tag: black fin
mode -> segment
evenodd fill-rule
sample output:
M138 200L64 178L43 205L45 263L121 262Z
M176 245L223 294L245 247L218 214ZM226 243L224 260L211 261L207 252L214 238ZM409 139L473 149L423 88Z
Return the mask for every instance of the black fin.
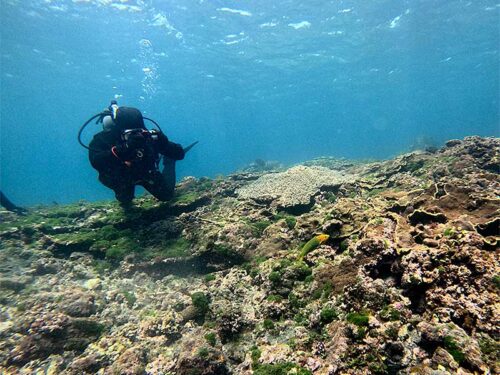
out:
M193 147L198 143L200 142L198 141L196 141L194 142L188 146L183 149L184 151L184 153L186 153Z
M26 209L17 206L13 203L5 196L3 192L0 191L0 205L4 207L7 210L22 215L26 214Z

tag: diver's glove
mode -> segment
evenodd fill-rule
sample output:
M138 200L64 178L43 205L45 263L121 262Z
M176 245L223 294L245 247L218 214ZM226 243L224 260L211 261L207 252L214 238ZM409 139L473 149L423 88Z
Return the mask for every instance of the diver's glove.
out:
M171 142L166 135L161 132L156 133L157 135L157 140L159 148L160 153L171 159L176 160L181 160L185 157L185 152L182 146L178 144Z
M180 160L184 159L185 155L185 153L184 148L179 144L175 144L177 143L170 142L170 154L171 154L173 159L176 160Z

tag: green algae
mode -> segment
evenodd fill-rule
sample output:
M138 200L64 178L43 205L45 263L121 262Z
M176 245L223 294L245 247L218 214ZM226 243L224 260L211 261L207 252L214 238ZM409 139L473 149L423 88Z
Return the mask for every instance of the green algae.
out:
M364 327L368 326L369 318L369 317L368 313L362 312L358 312L360 313L352 312L354 313L350 313L346 316L346 320L351 323L359 327Z
M275 324L271 319L265 318L263 322L263 328L267 330L271 330L275 328Z
M208 275L205 275L204 280L206 283L207 281L207 283L216 279L216 276L213 274L207 274Z
M278 303L283 301L283 297L279 295L276 295L272 294L274 295L270 295L265 299L270 302L276 302Z
M305 262L301 261L296 261L289 267L292 274L293 279L301 281L304 281L308 276L312 275L312 270Z
M105 257L110 260L119 261L125 258L129 254L138 252L142 249L137 242L132 239L128 238L121 238L111 243L110 247L105 251Z
M220 244L216 244L213 249L216 254L222 257L229 258L237 257L238 258L240 257L239 253L229 246L224 245Z
M303 299L296 295L295 293L291 292L288 295L288 299L290 307L295 310L297 310L306 306L307 302Z
M313 291L311 298L314 300L320 299L321 298L323 302L327 302L326 301L329 297L333 291L333 283L330 281L326 281L323 285Z
M456 342L452 336L445 336L443 341L444 345L444 348L450 353L457 363L461 364L464 361L465 357L464 353L461 351L460 347Z
M274 284L278 284L281 280L282 276L282 273L277 271L272 271L269 275L268 277L270 281Z
M326 307L322 309L320 313L320 319L323 324L327 324L338 318L338 313L335 309Z
M251 353L252 365L253 367L257 367L258 365L258 360L260 359L261 355L261 351L258 347L254 345L251 349Z
M374 197L379 195L383 192L387 190L388 189L380 188L376 188L368 190L365 194L368 197Z
M291 338L287 341L287 345L293 350L296 350L298 346L295 338Z
M426 165L426 161L421 159L417 159L419 160L411 160L406 163L407 164L402 167L402 171L404 171L414 173L418 171Z
M95 272L100 275L104 275L107 272L111 270L115 267L112 262L109 261L104 259L95 259L92 261L92 265Z
M105 258L112 261L120 261L128 255L133 254L137 255L139 259L148 260L156 258L181 258L189 255L190 242L183 238L177 238L166 240L159 246L145 248L140 245L145 241L139 236L135 236L131 237L132 238L122 237L115 240L104 240L96 241L90 248L91 251L105 250ZM128 231L122 231L126 233Z
M47 235L55 244L54 253L61 256L67 256L75 251L90 252L97 258L103 258L116 264L132 253L140 259L148 260L158 257L170 258L187 256L190 243L182 238L167 240L155 246L145 247L141 244L148 243L149 238L139 230L137 230L137 225L142 226L142 222L160 215L162 205L151 199L140 200L140 207L135 207L130 210L123 210L115 203L80 203L72 205L51 207L46 207L36 210L30 211L29 215L20 217L9 223L0 223L0 230L16 230L22 232L25 242L31 243ZM86 220L93 215L93 220L86 224ZM85 223L84 227L78 224Z
M154 309L148 309L141 311L140 315L139 315L142 319L147 318L156 318L158 315L158 311Z
M86 335L90 335L99 337L105 330L105 325L95 321L89 319L83 318L77 318L72 321L72 325L78 330L86 334Z
M142 257L146 259L158 258L180 258L185 257L189 255L190 242L185 239L181 237L182 238L178 238L166 240L163 246L150 248L143 252Z
M259 238L262 236L265 229L272 224L269 220L259 220L254 222L250 222L250 226L252 231L252 233L255 237Z
M188 205L193 203L200 198L200 194L196 192L186 192L175 196L171 203L174 204Z
M127 303L128 307L133 307L133 306L137 300L137 298L133 292L126 290L122 290L121 292L125 299Z
M365 327L358 327L356 332L354 334L354 338L358 340L363 340L366 336L367 332L367 328Z
M206 295L202 292L196 292L191 295L191 297L192 303L196 310L198 315L204 317L207 312L208 312L209 308L209 304L210 302L208 296Z
M9 278L1 278L0 281L0 290L8 290L16 292L20 292L22 290L26 287L26 284Z
M345 252L347 249L348 251L349 241L347 240L342 240L339 244L339 249L341 253Z
M492 280L493 283L496 288L500 289L500 274L499 276L498 274L494 276Z
M454 237L456 233L456 231L454 227L448 227L443 231L443 235L446 237Z
M108 260L116 262L120 261L130 254L134 254L143 259L147 260L159 257L164 258L175 258L188 256L191 243L182 237L165 240L160 244L145 247L141 244L147 243L147 235L131 228L124 228L109 224L98 228L82 228L77 232L63 233L54 235L53 238L60 246L62 252L69 253L73 251L89 251L97 257L104 257Z
M140 245L141 239L132 229L118 229L111 225L107 225L97 229L83 228L76 232L57 234L53 236L54 241L60 244L63 252L66 247L70 251L88 251L99 257L103 256L107 259L113 261L119 261L129 254L141 252L142 248Z
M290 230L295 228L297 221L295 217L291 216L286 216L285 218L285 222Z
M485 361L493 366L497 362L500 357L500 343L494 339L485 334L478 340L478 342L482 356Z
M293 319L297 325L302 326L306 326L309 324L309 320L305 313L301 312L300 312L296 314Z
M96 202L94 203L81 202L73 204L61 206L44 206L28 211L27 215L16 217L13 221L0 223L0 231L9 230L13 228L30 227L45 234L52 233L54 227L63 227L73 225L76 219L86 217L94 211L107 209L106 216L110 215L110 208L117 206L115 204L107 202Z
M368 353L366 356L366 360L368 365L368 369L374 374L387 374L387 365L383 362L379 353L377 352L373 352L375 353Z
M385 306L380 312L380 317L385 320L390 321L396 321L400 320L401 316L401 312L391 306Z
M213 321L206 321L203 326L208 329L215 329L217 326L217 322Z
M312 375L311 371L303 368L294 363L290 362L284 362L286 363L268 364L259 364L256 366L254 366L253 373L255 375L286 375L293 372L293 374L300 375Z
M394 326L389 326L384 332L390 339L395 340L398 338L398 329Z
M312 269L304 262L300 260L298 261L294 261L285 258L280 260L280 262L273 267L271 272L268 275L268 279L272 282L274 286L278 286L284 283L292 283L296 281L303 281L312 274Z
M215 333L211 332L206 334L205 335L204 337L208 344L213 347L216 345L216 337Z
M286 213L280 212L279 212L273 216L273 220L275 221L284 220L289 230L290 229L291 230L295 228L297 221L297 219L292 215Z
M209 351L206 347L202 347L198 349L197 354L200 358L207 358L209 355Z

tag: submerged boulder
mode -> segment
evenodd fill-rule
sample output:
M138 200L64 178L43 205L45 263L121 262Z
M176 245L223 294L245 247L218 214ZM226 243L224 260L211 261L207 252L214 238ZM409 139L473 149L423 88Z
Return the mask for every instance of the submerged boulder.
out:
M320 166L304 166L300 165L291 168L283 172L267 174L236 191L238 197L245 199L249 199L259 202L263 202L292 213L302 213L308 211L312 206L314 202L312 198L322 190L333 190L342 184L348 182L353 181L354 177L347 173L336 171Z

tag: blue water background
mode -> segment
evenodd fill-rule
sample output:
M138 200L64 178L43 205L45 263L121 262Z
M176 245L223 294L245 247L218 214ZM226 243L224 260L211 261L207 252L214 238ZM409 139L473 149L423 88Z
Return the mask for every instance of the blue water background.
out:
M458 1L433 0L321 1L314 0L198 1L53 0L33 1L1 0L0 18L1 38L1 80L0 189L21 205L113 198L112 193L97 182L96 173L89 165L86 152L76 141L77 130L86 119L105 108L116 95L120 104L139 107L147 115L158 121L171 139L186 145L195 140L201 141L178 166L178 175L212 176L229 173L259 158L288 164L324 155L352 158L387 158L410 149L414 143L436 142L472 135L499 136L499 2L490 0ZM87 143L100 127L93 124L83 136Z

